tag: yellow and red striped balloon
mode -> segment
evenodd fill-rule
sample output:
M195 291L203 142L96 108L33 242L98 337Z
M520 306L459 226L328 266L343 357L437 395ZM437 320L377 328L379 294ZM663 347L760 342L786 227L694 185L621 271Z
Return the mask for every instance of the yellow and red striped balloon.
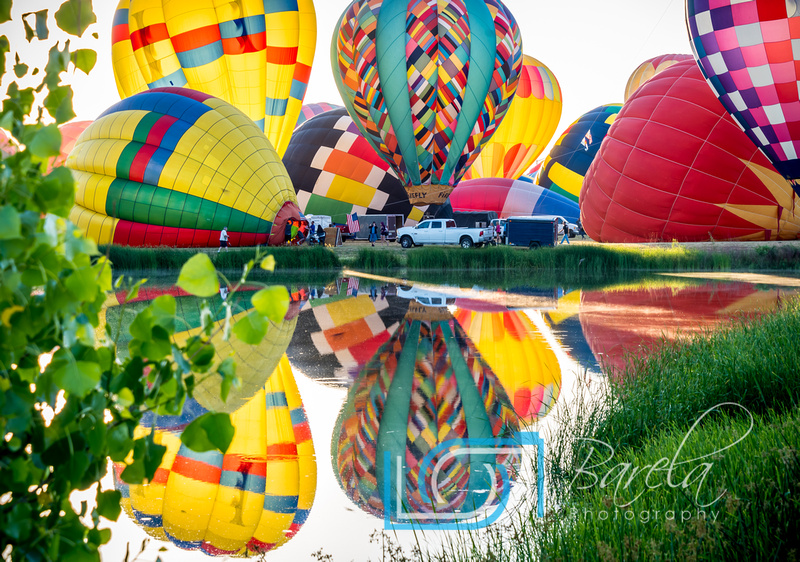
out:
M124 98L151 88L166 87L186 87L204 92L227 101L238 108L260 126L281 156L287 146L301 110L312 66L316 43L316 16L312 0L237 0L221 2L214 0L121 0L115 13L112 36L112 60L119 94Z

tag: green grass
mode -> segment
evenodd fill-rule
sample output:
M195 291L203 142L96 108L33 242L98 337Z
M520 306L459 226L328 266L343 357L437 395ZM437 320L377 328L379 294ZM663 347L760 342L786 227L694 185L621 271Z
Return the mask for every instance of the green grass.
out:
M373 248L361 247L355 257L349 265L349 266L362 271L381 271L397 269L404 266L397 252L391 252Z
M215 249L180 249L164 247L150 248L134 248L112 245L99 248L102 253L108 252L115 269L130 271L178 271L189 258L201 251L207 253L218 270L241 270L245 264L256 257L256 248L238 248L220 252ZM335 253L328 249L316 246L299 248L279 247L261 248L262 255L267 254L274 255L276 262L276 270L337 270L341 268L341 264Z

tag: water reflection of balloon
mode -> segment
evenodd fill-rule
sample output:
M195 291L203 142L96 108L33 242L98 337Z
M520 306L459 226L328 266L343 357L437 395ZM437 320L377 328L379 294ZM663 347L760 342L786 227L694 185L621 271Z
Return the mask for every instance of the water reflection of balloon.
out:
M533 57L524 54L522 70L515 97L502 123L476 159L465 176L465 180L490 177L516 179L523 175L543 151L555 132L561 116L562 105L561 90L556 78L548 67Z
M219 232L227 225L232 247L282 242L287 218L300 216L291 182L282 163L264 135L244 114L224 101L185 88L168 88L148 91L123 100L106 111L86 129L67 160L76 182L76 203L69 218L98 243L137 246L170 246L188 247L219 246Z
M629 78L625 88L624 100L627 101L635 91L654 76L678 62L690 60L694 60L692 55L678 54L666 54L651 58L645 61L636 68Z
M567 128L557 141L546 158L536 178L536 184L554 191L578 203L585 175L596 156L604 138L622 108L622 104L610 104L598 107L581 116Z
M579 219L580 211L577 203L553 191L523 180L513 180L497 178L462 181L450 194L449 201L454 211L462 212L495 211L501 219L511 216L550 215L559 215L574 223Z
M247 403L230 416L236 433L229 449L224 455L216 451L196 454L180 443L180 434L187 424L205 410L195 403L188 402L181 417L157 417L153 425L155 442L165 446L167 450L152 482L142 485L127 485L119 479L125 463L115 464L116 487L123 495L122 505L129 516L155 538L172 542L185 550L200 550L212 556L246 557L272 550L284 544L294 536L306 520L313 503L316 490L316 458L305 411L288 362L285 356L264 387ZM149 433L151 428L139 428L137 433Z
M264 131L280 155L285 151L299 115L311 70L316 44L316 16L312 0L280 1L197 3L191 0L121 0L114 17L112 36L112 60L118 90L122 98L150 89L162 87L187 87L224 100L238 108Z
M296 130L284 156L283 161L297 193L298 202L303 213L329 215L336 222L345 224L347 215L353 212L377 214L400 214L414 222L422 220L423 211L411 205L405 190L386 162L378 156L361 133L345 109L338 108L313 117Z
M199 377L195 385L194 398L206 409L224 412L232 412L245 404L264 386L269 376L278 365L293 336L297 322L296 310L291 307L285 319L278 323L268 320L266 336L259 345L246 345L234 336L225 341L222 329L226 313L222 312L214 319L216 334L211 339L216 351L215 361L218 363L229 357L233 358L237 365L236 373L241 385L230 389L226 402L220 399L221 376L215 373ZM136 314L151 304L152 299L168 294L176 298L176 315L183 330L178 331L174 337L176 343L183 344L191 337L202 332L203 299L189 295L176 287L157 288L145 286L141 288L136 299L124 304L125 292L110 294L101 317L102 323L112 327L123 326L123 330L116 343L122 351L126 350L130 335L126 328L127 323L131 322ZM247 286L227 298L231 306L232 323L242 318L252 309L250 298L257 289ZM220 295L206 300L211 311L217 311L222 303Z
M476 348L446 308L430 308L411 302L405 321L362 370L351 389L337 421L332 446L334 470L346 495L364 510L383 518L388 507L384 503L384 475L391 475L394 489L398 456L403 464L403 508L417 516L417 520L435 520L445 514L467 512L491 498L489 490L501 480L501 472L514 472L518 456L506 454L491 455L474 453L452 456L444 474L434 485L424 472L420 479L423 458L435 448L452 439L510 437L518 428L518 419L502 385ZM389 516L397 522L397 505L391 505ZM391 467L384 466L385 452L390 454ZM455 453L446 448L435 459ZM433 502L437 489L442 501ZM453 448L462 448L464 443L453 442ZM488 475L485 463L495 471ZM396 487L390 496L394 502Z
M795 239L800 232L800 216L794 214L800 199L724 110L708 87L697 65L692 60L677 63L654 77L632 95L617 117L585 178L581 200L582 225L591 238L604 242L702 241L735 239L748 240Z
M704 1L686 0L686 17L693 51L704 74L715 93L726 109L784 177L793 181L800 180L800 103L797 89L799 53L796 45L800 39L797 4L794 0L784 2L765 0L740 1L722 0L711 3ZM800 187L794 189L800 194Z
M561 386L561 368L551 345L523 312L506 310L490 312L478 312L460 308L453 314L456 320L476 346L482 357L490 366L504 387L512 402L515 411L522 421L529 423L539 420L548 414L557 401Z
M516 90L522 63L521 35L514 17L500 0L485 1L457 0L436 4L390 0L380 2L354 0L345 11L332 41L331 54L335 78L347 110L371 145L394 170L406 189L413 204L441 204L468 169L503 119Z

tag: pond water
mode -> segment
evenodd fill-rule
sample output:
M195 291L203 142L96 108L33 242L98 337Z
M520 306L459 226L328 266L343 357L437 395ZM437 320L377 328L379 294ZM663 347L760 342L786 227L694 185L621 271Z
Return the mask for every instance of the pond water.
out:
M518 502L521 490L536 490L526 479L520 450L497 445L488 451L463 440L516 435L546 424L554 407L570 401L577 378L618 376L626 353L637 353L659 339L711 329L735 315L769 312L800 291L797 279L760 277L757 282L668 277L589 290L565 287L464 288L351 276L323 285L292 283L290 311L282 323L271 325L265 342L254 348L231 342L215 341L222 355L235 354L242 385L222 403L212 379L201 385L182 417L147 421L168 451L154 481L145 486L126 486L109 473L103 484L123 491L125 511L113 526L113 541L101 550L105 560L122 560L129 549L132 558L148 540L138 560L198 560L208 553L229 557L241 548L268 549L267 560L309 560L319 550L337 560L382 559L382 530L399 544L433 546L447 541L452 523L467 524L473 510L483 517L502 514L509 480L517 482L509 502ZM237 433L228 455L195 454L180 447L180 429L205 408L230 411ZM110 298L105 314L108 324L123 326L160 294L173 294L186 323L182 338L198 332L202 302L166 283L147 284L134 302L120 307L122 295ZM247 287L229 298L235 315L245 313L254 287ZM222 296L212 299L212 308L222 303Z

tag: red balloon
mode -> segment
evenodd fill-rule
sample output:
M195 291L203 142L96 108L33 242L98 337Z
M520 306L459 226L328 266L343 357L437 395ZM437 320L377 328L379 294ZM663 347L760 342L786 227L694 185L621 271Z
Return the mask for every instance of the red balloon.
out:
M582 224L591 238L603 242L640 242L659 241L758 240L794 239L800 234L800 217L794 213L800 200L791 187L728 114L709 87L695 61L684 61L676 64L655 76L635 92L622 108L585 177L580 199Z

